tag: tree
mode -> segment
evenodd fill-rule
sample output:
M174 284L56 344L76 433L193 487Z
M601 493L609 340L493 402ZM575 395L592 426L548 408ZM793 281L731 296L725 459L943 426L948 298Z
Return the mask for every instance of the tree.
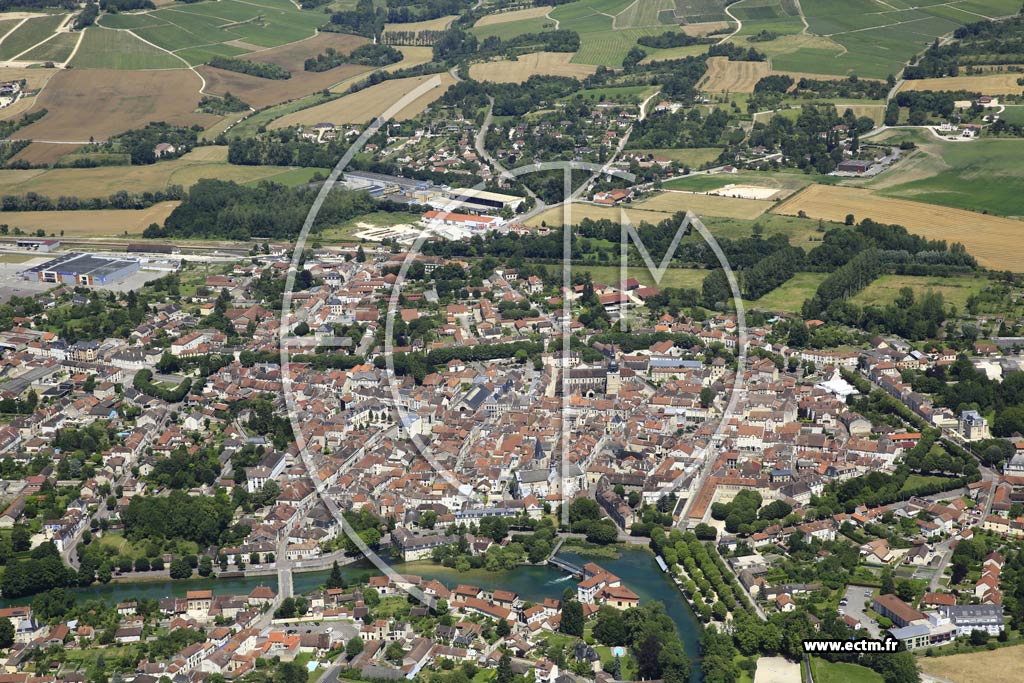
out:
M584 618L582 604L574 599L563 601L561 616L561 620L559 626L559 631L568 635L582 637L584 632Z
M396 663L401 661L405 653L401 644L397 641L393 641L385 648L385 658L390 661Z
M177 557L172 560L170 567L170 577L173 579L186 579L192 577L192 568L187 558L183 557Z
M892 570L888 568L883 570L881 577L881 593L882 595L895 593L895 583L893 577Z
M293 661L281 661L277 667L274 676L274 683L306 683L308 676L307 670L299 662Z
M362 263L366 261L366 255L364 250L361 244L357 249L355 258L356 262Z
M345 650L346 654L350 659L355 657L363 651L364 647L364 642L359 636L355 636L347 642Z
M593 631L593 636L599 643L609 646L621 646L627 644L629 634L621 612L617 609L607 606L602 606L599 611Z
M344 588L346 585L345 579L342 575L340 567L337 561L333 561L331 572L326 583L326 587L335 589L340 588Z
M987 631L975 629L971 631L970 640L971 645L979 646L987 643L989 639L989 635Z
M506 619L499 619L496 629L497 636L503 637L508 636L511 632L511 627Z
M198 568L198 572L200 576L207 577L211 576L213 569L213 562L211 557L207 555L203 555L199 561Z
M10 620L5 618L6 619L0 619L0 647L5 649L10 647L14 644L15 633L13 625Z
M504 652L499 661L495 683L512 683L514 675L511 666L511 657L508 652Z
M21 552L29 550L31 543L31 532L25 525L17 525L12 528L11 539L12 549L16 552Z

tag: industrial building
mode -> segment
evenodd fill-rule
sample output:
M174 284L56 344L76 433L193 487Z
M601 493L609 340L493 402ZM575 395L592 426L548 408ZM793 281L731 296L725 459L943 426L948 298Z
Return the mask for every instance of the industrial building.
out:
M60 247L60 241L56 239L32 239L24 238L17 240L16 245L18 248L41 252L50 252Z
M99 286L112 284L140 270L140 262L135 259L124 259L104 257L95 255L70 252L40 265L27 269L22 273L25 280L37 279L45 283L85 286Z
M507 207L515 212L523 202L525 198L482 190L463 188L454 188L444 193L450 202L432 202L436 208L449 208L478 213L486 213L494 211L500 211ZM457 204L452 206L453 201ZM442 207L437 204L444 204Z

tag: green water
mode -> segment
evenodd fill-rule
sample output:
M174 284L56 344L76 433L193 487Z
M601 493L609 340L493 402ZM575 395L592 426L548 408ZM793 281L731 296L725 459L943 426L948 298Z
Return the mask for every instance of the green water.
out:
M652 553L645 549L621 546L619 558L592 557L570 550L560 552L559 557L579 566L593 561L621 578L624 584L637 593L642 605L653 601L661 603L676 626L687 653L695 665L691 683L698 683L701 679L698 666L700 626L690 607L670 579L659 569ZM560 598L566 588L575 586L574 579L552 566L521 566L507 572L489 572L485 570L473 570L462 572L426 561L391 564L396 571L437 580L452 588L461 583L475 585L487 590L499 588L516 592L526 601L539 602L547 597ZM257 585L270 585L276 589L276 575L237 578L197 579L185 581L117 582L73 590L80 600L101 599L111 603L140 598L157 599L168 597L183 597L189 590L212 589L218 594L247 594ZM324 584L329 570L293 574L295 595L314 590ZM366 560L355 564L342 567L343 574L350 580L381 573ZM0 601L0 606L31 603L31 597Z

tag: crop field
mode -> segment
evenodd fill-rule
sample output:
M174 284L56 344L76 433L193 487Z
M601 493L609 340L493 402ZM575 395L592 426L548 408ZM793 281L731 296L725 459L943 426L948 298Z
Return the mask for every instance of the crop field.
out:
M701 23L715 21L725 21L729 19L723 10L726 3L722 0L675 0L676 8L675 12L676 16L685 18L687 23Z
M937 657L918 657L917 661L920 668L926 673L962 683L1016 683L1020 677L1019 663L1024 655L1024 644L990 651L983 650L978 652Z
M836 110L839 115L843 115L847 109L852 110L855 116L860 117L864 116L872 119L876 125L880 125L884 122L885 104L855 104L835 103Z
M296 185L307 181L319 169L309 168L299 169L271 166L235 166L227 163L227 148L220 146L199 147L177 159L144 166L106 166L86 169L70 168L17 170L7 169L0 170L0 195L34 192L47 196L66 195L86 198L105 197L120 190L138 192L162 190L171 185L180 185L187 189L201 178L215 178L243 183L253 183L263 180L271 180L285 184ZM74 146L62 145L66 154L74 151ZM33 143L28 149L40 143Z
M86 141L91 136L98 140L104 140L112 135L143 126L153 120L186 125L198 124L205 127L219 118L213 115L193 113L199 101L199 79L195 74L185 70L149 71L90 70L61 70L54 74L47 86L35 99L34 109L46 108L48 112L42 119L18 131L14 138L60 141Z
M11 159L17 161L23 160L33 165L51 165L64 156L72 153L79 149L79 146L63 144L51 144L39 142L33 142L23 149Z
M888 177L884 174L867 184L875 193L896 197L1005 216L1024 217L1024 206L1021 201L1024 191L1024 169L1019 162L1024 151L1024 141L1013 139L980 139L967 144L939 142L928 134L915 131L910 135L902 131L903 137L879 137L887 141L906 139L913 140L919 147L919 151L910 158L900 173Z
M866 189L815 184L776 206L774 212L792 216L802 211L809 217L841 222L847 214L853 214L856 220L867 218L883 223L902 225L912 232L930 239L942 239L948 242L961 242L981 265L991 268L1015 271L1024 270L1024 245L1019 238L1024 222L1018 220L937 206L907 200L884 198L873 194Z
M963 310L969 297L980 293L988 284L986 279L971 277L954 277L891 275L883 275L852 298L853 303L862 306L869 305L888 306L898 297L901 288L910 287L918 296L929 290L943 295L945 302L956 306L959 310Z
M631 0L580 0L576 2L558 6L551 10L548 16L558 22L558 28L576 31L580 35L581 47L572 61L576 63L619 67L628 51L636 45L636 40L643 35L656 35L671 30L678 30L677 26L660 24L642 27L633 27L627 24L632 21L638 10L629 10L635 3ZM641 5L656 2L661 5L662 0L641 0ZM618 23L621 16L626 23Z
M801 272L795 274L792 278L759 299L752 301L744 301L749 308L766 311L789 313L798 313L801 309L803 302L814 295L819 285L828 274L813 272Z
M635 202L626 208L635 207L642 210L659 211L671 214L680 211L691 211L699 215L707 215L731 218L752 219L756 218L772 207L773 203L765 200L742 199L669 190L655 195L650 198Z
M668 25L675 25L674 17L676 0L635 0L615 17L615 28L634 28L657 27Z
M205 65L197 68L206 80L206 92L222 95L229 92L256 108L263 108L331 87L354 76L371 71L372 67L355 64L345 64L323 72L310 72L303 70L303 61L331 47L340 52L348 52L366 42L365 38L340 34L325 33L305 41L268 50L245 54L243 58L255 61L277 64L292 71L292 78L284 80L273 80L220 69Z
M143 210L100 210L4 212L3 219L12 229L16 227L30 233L42 229L48 234L60 234L63 230L63 235L69 237L91 237L114 236L126 234L139 234L149 225L154 222L162 224L178 202L164 202Z
M449 74L445 74L390 80L386 81L333 101L291 113L274 121L269 127L278 128L299 125L310 125L323 121L339 124L350 123L365 123L382 114L405 95L424 83L436 78L440 78L440 84L404 108L395 118L399 120L406 120L417 115L433 102L444 94L454 81Z
M571 62L573 55L569 53L538 52L518 56L516 60L499 60L481 63L475 63L470 66L470 75L474 80L501 83L523 83L531 76L536 75L566 76L582 79L596 72L596 67Z
M481 40L491 36L496 36L504 40L528 33L537 33L547 30L553 30L556 24L554 20L547 18L547 13L551 11L551 7L541 7L494 15L489 15L484 17L469 31ZM483 24L484 20L508 17L522 13L534 13L535 10L544 10L543 14L539 16L534 15L511 19L504 21Z
M21 23L21 19L0 19L0 40L2 40L4 36L13 30L17 25Z
M763 173L751 171L733 174L723 173L712 174L698 173L692 173L686 176L668 181L663 185L667 189L675 189L696 192L701 192L713 190L732 184L740 184L774 188L791 192L807 186L811 181L804 173Z
M393 31L411 32L430 31L444 31L457 17L457 15L449 15L428 20L417 22L390 24L385 25L384 32Z
M97 25L86 29L80 46L72 61L74 68L130 69L163 69L184 68L185 64L179 59L144 42L128 31L110 30Z
M46 62L62 63L67 61L82 35L80 33L55 33L50 39L28 51L19 55L19 61Z
M14 80L26 80L26 89L33 90L43 88L58 71L53 69L21 67L5 67L0 69L0 79L5 81ZM17 102L0 110L0 121L18 117L35 106L36 97L23 97Z
M1022 75L1013 73L994 74L908 80L901 85L900 91L909 91L927 90L936 91L953 91L966 90L992 96L1001 95L1018 95L1024 92L1024 85L1018 84L1018 80Z
M527 19L545 18L551 7L543 6L538 6L525 9L486 15L478 20L473 28L477 29L490 26L519 21Z
M585 218L589 218L593 220L607 219L618 222L621 217L620 207L606 207L589 204L575 203L571 207L570 221L574 224ZM563 206L557 206L548 209L528 220L528 225L539 226L544 224L550 227L562 226L563 220ZM643 210L630 206L627 214L630 222L636 225L643 221L656 224L672 215L657 211Z
M325 20L322 14L302 11L288 0L219 0L175 5L146 12L103 16L99 23L110 28L130 29L140 37L180 56L194 66L203 63L215 55L235 56L252 50L252 46L270 48L311 37Z
M12 32L5 36L0 44L0 60L10 60L28 50L54 33L59 26L66 20L68 15L47 15L28 19Z
M707 53L709 46L698 44L674 48L668 48L655 50L651 48L643 48L648 54L641 63L679 59Z
M753 92L754 84L772 71L769 62L754 62L730 61L725 57L712 57L707 60L708 70L698 87L703 90L710 92Z

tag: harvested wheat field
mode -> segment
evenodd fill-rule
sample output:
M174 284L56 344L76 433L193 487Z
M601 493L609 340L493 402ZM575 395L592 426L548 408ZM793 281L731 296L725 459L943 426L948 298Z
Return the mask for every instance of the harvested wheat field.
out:
M259 49L240 56L240 58L258 62L275 64L291 71L293 75L291 80L300 75L305 74L304 67L305 60L324 52L329 48L343 54L349 54L353 49L371 41L364 37L340 33L324 32L307 39L268 49Z
M329 102L289 114L274 121L269 127L275 129L299 125L310 125L320 122L328 122L337 124L364 123L371 121L423 83L438 79L440 84L408 105L395 116L395 120L406 120L414 117L443 95L455 81L448 73L433 75L389 80Z
M481 18L475 23L474 28L517 21L526 19L543 18L551 11L552 7L548 6L538 6L524 9L487 15Z
M671 214L680 211L691 211L697 214L730 218L751 219L756 218L772 207L773 203L765 200L737 198L670 190L655 195L649 199L635 202L631 206L644 210L658 211Z
M458 18L458 15L449 15L433 19L417 22L385 24L384 33L389 31L417 33L423 31L444 31L454 20Z
M865 189L815 184L776 206L773 213L795 215L802 211L810 218L843 221L847 214L853 214L856 220L867 218L883 223L902 225L912 232L931 239L943 239L950 243L961 242L981 265L997 270L1024 271L1024 242L1020 239L1024 231L1024 221L905 200L880 197Z
M564 76L579 78L584 78L596 72L596 66L570 63L574 53L535 52L519 56L517 60L500 60L470 65L470 75L473 80L501 83L522 83L534 75Z
M1024 654L1024 644L995 650L936 657L918 657L917 662L923 672L935 676L958 683L1020 683L1020 663Z
M970 91L992 96L1013 94L1017 95L1024 92L1024 85L1017 84L1021 74L1011 73L996 73L983 75L920 79L904 81L900 87L900 91Z
M659 211L642 210L634 205L618 207L611 207L599 206L591 204L573 203L571 208L570 222L576 224L585 217L593 220L608 219L617 223L621 220L621 211L625 211L628 222L634 225L638 225L642 222L656 224L672 216ZM559 227L563 222L563 206L557 206L548 209L528 220L527 224L533 226Z
M162 121L179 125L197 124L205 127L220 119L215 115L193 113L199 101L200 78L188 70L136 70L74 69L61 70L54 74L46 88L35 98L35 105L30 112L44 108L49 111L41 120L17 131L13 138L52 141L82 142L92 137L100 141L130 129L140 128L152 121Z
M65 144L56 144L33 142L11 158L13 162L23 160L34 166L39 165L51 165L66 154L71 154L81 147L81 145Z
M103 210L4 212L2 221L12 228L17 227L31 233L42 228L47 234L52 233L69 237L89 237L116 236L126 234L139 234L152 223L163 223L179 202L163 202L143 210Z
M680 29L688 35L698 37L703 37L709 34L724 30L730 28L730 23L725 21L714 21L710 22L703 22L681 25Z
M330 87L354 76L370 71L373 67L345 64L325 72L293 71L292 78L285 80L267 79L215 68L207 65L198 66L197 70L207 82L206 92L219 95L229 92L238 97L251 106L258 109L292 100Z
M726 57L711 57L707 59L708 70L704 77L698 85L699 89L711 92L753 92L754 85L762 78L770 74L771 68L768 62L731 61Z

